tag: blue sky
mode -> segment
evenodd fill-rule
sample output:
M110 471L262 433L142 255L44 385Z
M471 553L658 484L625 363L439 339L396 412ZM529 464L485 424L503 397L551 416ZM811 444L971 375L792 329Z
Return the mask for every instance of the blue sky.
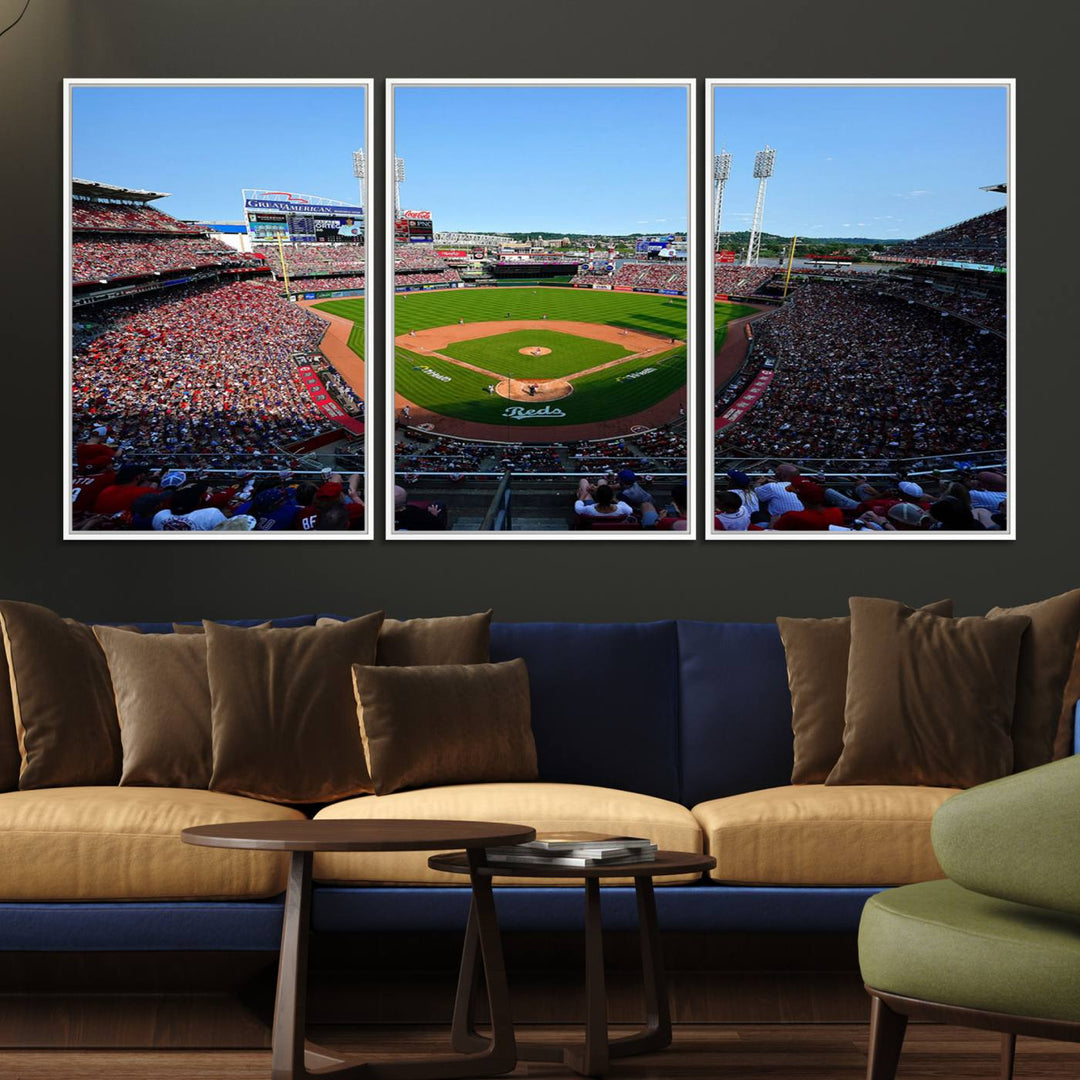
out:
M329 197L355 204L359 198L358 184L352 175L352 153L364 144L364 88L328 86L249 87L76 87L73 91L72 166L75 177L173 194L156 205L179 218L234 221L243 219L242 188L261 187Z
M720 87L715 89L714 122L717 152L723 145L732 155L732 173L725 190L722 231L749 229L758 182L752 178L754 154L768 144L777 149L775 169L767 189L764 230L786 236L869 236L879 238L911 238L1003 206L1005 197L978 188L1006 180L1006 91L996 87Z
M680 87L397 87L394 106L396 155L405 158L407 179L400 192L404 209L431 209L436 230L559 231L596 234L665 233L687 229L687 91Z

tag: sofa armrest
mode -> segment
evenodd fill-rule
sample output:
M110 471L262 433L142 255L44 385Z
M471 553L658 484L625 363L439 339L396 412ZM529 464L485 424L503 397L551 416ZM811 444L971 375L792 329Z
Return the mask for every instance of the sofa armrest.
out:
M997 898L1080 915L1080 755L977 786L946 801L934 815L931 834L934 851L946 875L960 886Z

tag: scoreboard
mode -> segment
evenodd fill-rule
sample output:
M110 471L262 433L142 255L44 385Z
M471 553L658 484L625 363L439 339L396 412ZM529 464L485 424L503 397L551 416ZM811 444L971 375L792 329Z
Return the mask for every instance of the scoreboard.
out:
M395 243L433 243L434 235L432 216L430 211L422 210L404 210L395 222Z
M260 189L245 189L243 193L245 217L251 239L255 242L275 241L279 238L291 242L364 242L364 209L360 207L320 197L281 191L268 191Z

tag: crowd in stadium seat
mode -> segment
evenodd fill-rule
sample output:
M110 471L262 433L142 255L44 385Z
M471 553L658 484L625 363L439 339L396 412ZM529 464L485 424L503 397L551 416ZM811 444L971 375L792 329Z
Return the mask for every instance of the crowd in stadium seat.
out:
M399 244L394 247L394 259L395 271L424 270L442 270L448 268L444 259L426 245Z
M462 281L458 271L451 269L447 269L439 271L400 273L395 273L395 286L402 286L428 284L450 284Z
M93 200L75 199L72 206L72 226L75 231L89 231L104 230L130 232L176 233L201 234L202 230L187 224L150 206L110 203Z
M122 236L112 236L108 238L96 237L92 239L76 238L72 244L72 279L74 283L97 281L166 272L202 266L251 264L253 260L215 239L181 237L155 238Z
M276 284L247 281L224 285L191 285L111 307L100 314L104 321L76 330L72 370L73 426L78 441L97 425L106 425L114 442L130 455L141 455L179 467L226 468L291 468L292 460L282 447L332 428L297 380L292 353L316 354L326 324L306 310L283 299Z
M1002 266L1006 265L1007 251L1007 215L1005 207L925 235L909 242L888 247L887 255L914 258L926 258Z
M929 284L879 278L875 283L878 289L890 295L930 306L938 310L965 317L981 326L1004 334L1006 327L1006 297L977 297L960 292L941 289Z
M776 267L749 267L716 264L714 268L714 283L716 293L726 295L754 295L776 272Z
M292 291L362 290L366 287L364 275L334 275L329 276L310 278L300 277L295 279L290 276L289 283Z
M765 363L775 366L775 375L761 399L737 422L717 433L717 453L729 457L814 458L905 458L998 449L1005 445L1006 367L1005 342L957 319L946 319L926 308L878 294L874 287L811 282L804 284L786 305L756 322L751 364L756 372Z
M606 285L610 287L613 283L614 271L592 271L584 269L580 269L570 281L570 285Z
M612 282L614 286L647 289L657 291L664 289L672 289L685 292L687 288L687 267L685 263L672 264L664 262L657 263L625 263L616 270Z
M819 474L805 476L796 464L780 462L770 471L753 478L739 470L728 471L715 492L715 527L721 531L855 531L878 532L997 531L1007 528L1007 477L998 469L964 470L949 474L913 477L900 474L870 480L859 475L840 479Z
M365 268L365 246L360 243L341 243L318 242L283 244L280 253L276 244L259 244L254 246L254 251L263 258L275 277L282 277L281 255L284 255L286 269L291 281L294 276L309 274L363 273Z
M348 478L329 472L301 474L197 474L174 468L161 468L117 456L98 467L89 465L82 467L73 484L73 527L80 531L158 531L162 532L257 531L336 531L363 528L365 509L362 494L362 475L359 471ZM99 441L81 444L79 451L100 450L105 444Z

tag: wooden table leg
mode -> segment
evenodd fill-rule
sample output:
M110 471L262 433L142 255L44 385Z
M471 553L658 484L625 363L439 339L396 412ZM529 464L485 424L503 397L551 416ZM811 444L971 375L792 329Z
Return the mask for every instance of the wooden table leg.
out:
M638 1032L611 1041L609 1051L612 1057L620 1057L660 1050L670 1045L672 1036L669 1001L662 956L654 887L652 877L644 876L635 879L642 963L643 985L647 1017L645 1027Z
M313 1080L317 1077L333 1076L339 1080L464 1080L471 1077L495 1077L514 1070L517 1059L501 943L490 877L472 873L473 899L454 1024L460 1011L474 1040L469 1043L473 1052L383 1063L363 1062L353 1056L336 1056L305 1041L308 940L310 918L312 853L292 852L285 903L272 1041L271 1080ZM482 1039L471 1024L471 999L480 976L476 963L478 954L482 961L492 1027L492 1039ZM460 1008L465 977L468 984L464 1011ZM481 859L477 854L474 869Z
M583 1048L571 1047L564 1051L565 1063L579 1073L589 1076L602 1076L607 1072L609 1060L606 990L604 964L603 935L599 879L589 877L585 882L586 1013L585 1039Z
M476 1003L481 983L480 952L480 941L475 899L472 899L470 907L455 998L451 1032L451 1046L460 1053L476 1053L487 1047L489 1040L479 1034L476 1027Z
M305 1029L312 856L310 852L294 851L291 855L285 903L273 1024L271 1080L302 1080L307 1074L305 1066Z

